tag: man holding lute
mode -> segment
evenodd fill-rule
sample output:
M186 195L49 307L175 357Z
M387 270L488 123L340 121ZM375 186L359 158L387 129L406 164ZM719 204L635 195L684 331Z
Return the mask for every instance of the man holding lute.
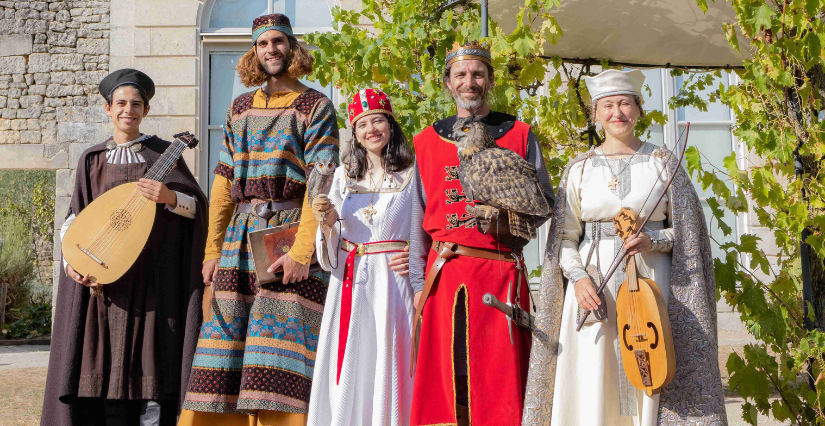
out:
M186 385L202 319L203 282L199 276L207 225L207 200L180 155L183 150L198 143L191 135L183 134L172 143L139 132L141 121L149 113L149 101L154 94L154 83L146 74L129 68L112 72L98 86L114 128L113 137L86 150L80 157L70 209L61 231L64 259L55 306L55 318L47 384L41 425L68 425L80 424L121 425L175 425L182 385Z

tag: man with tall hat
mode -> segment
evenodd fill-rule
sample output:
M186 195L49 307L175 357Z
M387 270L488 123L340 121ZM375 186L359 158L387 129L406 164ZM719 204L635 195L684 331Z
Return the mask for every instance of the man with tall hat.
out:
M529 292L520 250L528 241L511 235L506 220L475 218L466 212L466 207L476 203L467 199L458 178L459 159L451 131L458 117L479 116L499 146L513 150L536 167L545 199L553 206L553 190L542 157L537 139L528 125L507 114L491 111L486 98L495 81L489 48L476 42L463 45L456 44L448 51L443 81L455 101L457 114L434 123L414 138L417 169L415 181L418 201L413 203L410 258L410 280L416 295L416 326L419 331L413 337L418 340L411 424L416 426L450 424L484 426L519 425L530 349L530 333L511 323L501 312L482 304L484 293L491 293L503 302L517 304L527 311L529 304ZM541 225L547 218L535 217L536 225ZM506 219L507 213L500 211L498 217Z
M313 58L295 39L288 17L279 13L257 17L252 24L252 48L238 61L237 68L242 84L259 88L234 98L227 112L223 143L212 186L209 230L203 264L203 281L213 287L212 315L204 323L192 367L191 377L179 424L238 425L258 424L305 425L321 320L329 273L309 273L317 223L307 203L306 186L309 171L317 160L338 161L338 129L333 103L320 92L306 87L297 78L312 72ZM271 272L283 267L283 281L260 284L256 278L248 241L248 232L300 220L296 240L289 251L270 267Z
M137 181L139 193L158 204L155 222L145 247L130 270L115 282L98 286L89 275L82 275L64 260L60 273L48 375L41 421L41 426L103 425L175 425L182 390L186 385L202 319L201 306L203 291L200 269L207 224L207 200L183 160L179 160L163 182L142 178L171 144L155 136L140 133L140 123L149 111L149 101L155 93L153 81L145 74L135 69L121 69L101 80L99 90L114 128L113 137L82 152L77 166L75 187L67 217L60 232L62 238L77 215L108 190L125 183Z

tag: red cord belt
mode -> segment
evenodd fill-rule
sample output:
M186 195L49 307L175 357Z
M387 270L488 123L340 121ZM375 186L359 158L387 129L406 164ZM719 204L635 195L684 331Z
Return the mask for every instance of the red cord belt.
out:
M346 260L344 271L343 289L342 293L339 329L336 385L339 381L344 357L346 349L352 308L352 295L354 275L354 263L356 257L373 254L403 252L408 245L407 241L399 241L395 240L364 243L354 243L344 239L340 249L349 253Z

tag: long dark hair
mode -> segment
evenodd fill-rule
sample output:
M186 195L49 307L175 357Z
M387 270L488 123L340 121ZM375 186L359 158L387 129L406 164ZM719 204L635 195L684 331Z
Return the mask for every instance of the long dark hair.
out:
M390 124L391 134L389 141L382 150L382 156L386 172L399 172L405 170L413 164L414 160L414 153L407 140L402 129L396 120L388 114L384 114ZM348 152L344 155L343 162L346 166L347 177L357 180L363 178L368 168L368 160L366 148L358 141L353 128L352 138Z

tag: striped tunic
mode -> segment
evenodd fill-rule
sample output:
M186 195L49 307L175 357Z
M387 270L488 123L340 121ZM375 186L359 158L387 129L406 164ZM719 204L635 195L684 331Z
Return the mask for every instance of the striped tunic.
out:
M312 89L296 92L277 92L269 96L260 89L238 96L227 111L223 145L213 187L210 214L210 229L205 259L221 257L215 282L211 319L204 322L192 368L192 374L183 409L216 413L254 412L263 409L303 414L307 411L320 325L329 273L312 274L307 281L290 284L273 283L261 285L257 282L247 240L247 232L301 220L297 240L289 256L305 265L312 254L317 224L306 205L306 176L317 159L330 157L338 162L338 129L333 104L326 96ZM252 214L234 213L234 204L257 199L280 201L304 197L304 214L298 209L279 211L268 222Z

